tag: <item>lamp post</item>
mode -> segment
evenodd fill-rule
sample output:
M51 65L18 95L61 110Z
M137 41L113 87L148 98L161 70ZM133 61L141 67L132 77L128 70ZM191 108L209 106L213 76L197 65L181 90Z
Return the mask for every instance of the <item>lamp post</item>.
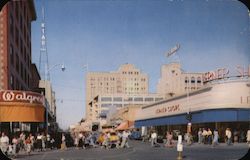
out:
M44 71L46 71L45 76L45 82L44 80L45 87L45 91L44 95L45 97L45 101L46 117L46 132L48 132L48 123L49 125L48 120L48 116L49 104L46 97L47 84L50 80L49 71L59 66L60 66L61 70L64 72L66 68L64 64L64 63L62 64L56 64L52 66L49 68L45 66L46 70ZM47 92L51 92L52 95L52 90Z

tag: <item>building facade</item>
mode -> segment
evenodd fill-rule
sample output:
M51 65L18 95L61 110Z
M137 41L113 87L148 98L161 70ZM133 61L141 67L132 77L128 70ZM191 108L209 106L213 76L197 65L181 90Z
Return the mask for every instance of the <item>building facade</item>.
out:
M148 94L148 77L147 75L143 73L132 64L123 64L125 65L121 65L118 71L112 72L91 72L87 73L86 80L86 119L92 119L90 107L88 104L98 95L102 95L109 94L114 95L118 94L131 95L135 94L139 95L144 94Z
M31 68L31 22L36 20L36 12L34 6L33 0L29 0L27 1L12 1L7 3L3 8L0 13L0 58L1 63L0 64L0 89L25 90L31 90L31 81L32 77Z
M250 82L250 72L248 76L225 77L225 78L209 81L199 90L191 92L189 95L185 94L168 99L152 104L143 106L138 112L135 124L136 127L143 127L154 128L158 130L159 134L164 135L167 130L173 131L174 130L179 130L182 134L186 133L188 123L192 124L192 132L195 137L200 127L201 128L219 129L221 140L223 139L226 128L231 128L234 132L234 130L246 132L247 128L249 127L250 117Z
M92 122L94 124L99 124L102 126L106 124L107 124L107 120L117 111L121 109L132 105L135 106L141 106L147 104L154 103L158 101L163 100L163 98L156 94L138 94L133 95L117 94L107 94L105 95L99 95L94 98L88 105L89 105L90 113L89 118L88 120Z
M203 73L188 73L184 72L181 68L181 64L177 62L173 62L173 63L166 64L162 66L161 71L161 77L157 85L157 93L165 97L165 98L169 98L183 94L189 92L200 89L203 85L203 81L202 77Z
M44 119L44 97L40 94L34 92L39 92L39 84L40 76L35 65L31 63L32 58L31 49L31 25L32 21L36 20L36 13L33 0L28 0L26 1L9 1L2 9L0 13L0 91L1 89L0 115L1 131L16 131L20 130L37 131L38 127L43 125ZM28 100L33 97L39 99L39 101L35 102Z

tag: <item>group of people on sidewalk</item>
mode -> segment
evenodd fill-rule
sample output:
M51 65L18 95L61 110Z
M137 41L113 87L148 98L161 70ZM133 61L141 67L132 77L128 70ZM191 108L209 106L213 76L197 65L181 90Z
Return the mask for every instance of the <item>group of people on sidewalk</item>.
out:
M74 143L75 147L79 149L82 148L84 149L89 148L94 148L99 146L102 148L107 148L105 149L114 148L129 148L128 140L129 138L130 132L125 130L123 131L115 131L98 133L96 132L86 132L74 133Z
M39 151L44 151L49 148L51 149L55 148L55 140L48 134L45 135L44 133L37 133L35 136L31 133L27 133L21 132L20 134L6 135L5 131L1 133L0 142L0 146L1 150L5 155L9 156L16 157L17 155L20 151L25 153L26 152L29 156L31 152L36 150Z
M199 128L197 135L198 139L198 144L208 144L214 146L218 145L219 144L219 140L220 138L219 133L217 129L214 129L213 131L209 128ZM233 134L230 128L226 128L224 136L225 136L225 140L224 140L227 145L231 145L231 144L239 142L244 142L246 139L247 145L248 143L250 148L250 129L245 133L247 134L243 134L240 131L241 135L236 131L235 130ZM167 147L172 147L176 144L174 144L173 136L174 138L173 132L169 131L166 132L165 141L163 142L165 142L164 146ZM157 141L158 136L155 130L154 129L151 133L151 135L149 141L151 142L151 146L154 147L160 146L159 145L159 143ZM194 141L193 135L190 132L183 135L184 139L184 142L188 145L190 145L195 142Z

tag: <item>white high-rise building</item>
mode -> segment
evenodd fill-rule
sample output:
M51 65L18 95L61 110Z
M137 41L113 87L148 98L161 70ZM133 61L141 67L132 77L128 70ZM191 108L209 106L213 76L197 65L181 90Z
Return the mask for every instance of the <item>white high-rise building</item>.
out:
M199 89L203 84L203 82L202 77L203 73L188 73L184 72L181 68L181 64L177 62L173 62L173 63L166 64L162 66L161 71L161 77L157 85L157 93L163 96L165 97L163 98L168 98L179 95Z

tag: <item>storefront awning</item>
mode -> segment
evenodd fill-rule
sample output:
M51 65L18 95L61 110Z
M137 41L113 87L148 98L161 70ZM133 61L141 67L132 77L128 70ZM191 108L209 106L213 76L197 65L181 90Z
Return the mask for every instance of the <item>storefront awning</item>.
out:
M0 122L44 122L44 112L45 110L43 106L29 106L18 104L20 105L10 106L2 106L0 103Z
M1 92L0 90L0 122L44 122L44 114L45 110L44 103L44 96L38 93L21 91L2 90Z
M249 121L250 119L249 114L250 116L250 109L217 109L213 110L205 110L197 112L193 112L192 114L192 118L191 123L197 124L198 123L204 123L223 122L230 122L245 121ZM135 121L135 127L150 126L154 126L173 125L181 125L186 124L189 122L186 118L186 114L181 114L179 115L162 117L150 119L140 120Z

